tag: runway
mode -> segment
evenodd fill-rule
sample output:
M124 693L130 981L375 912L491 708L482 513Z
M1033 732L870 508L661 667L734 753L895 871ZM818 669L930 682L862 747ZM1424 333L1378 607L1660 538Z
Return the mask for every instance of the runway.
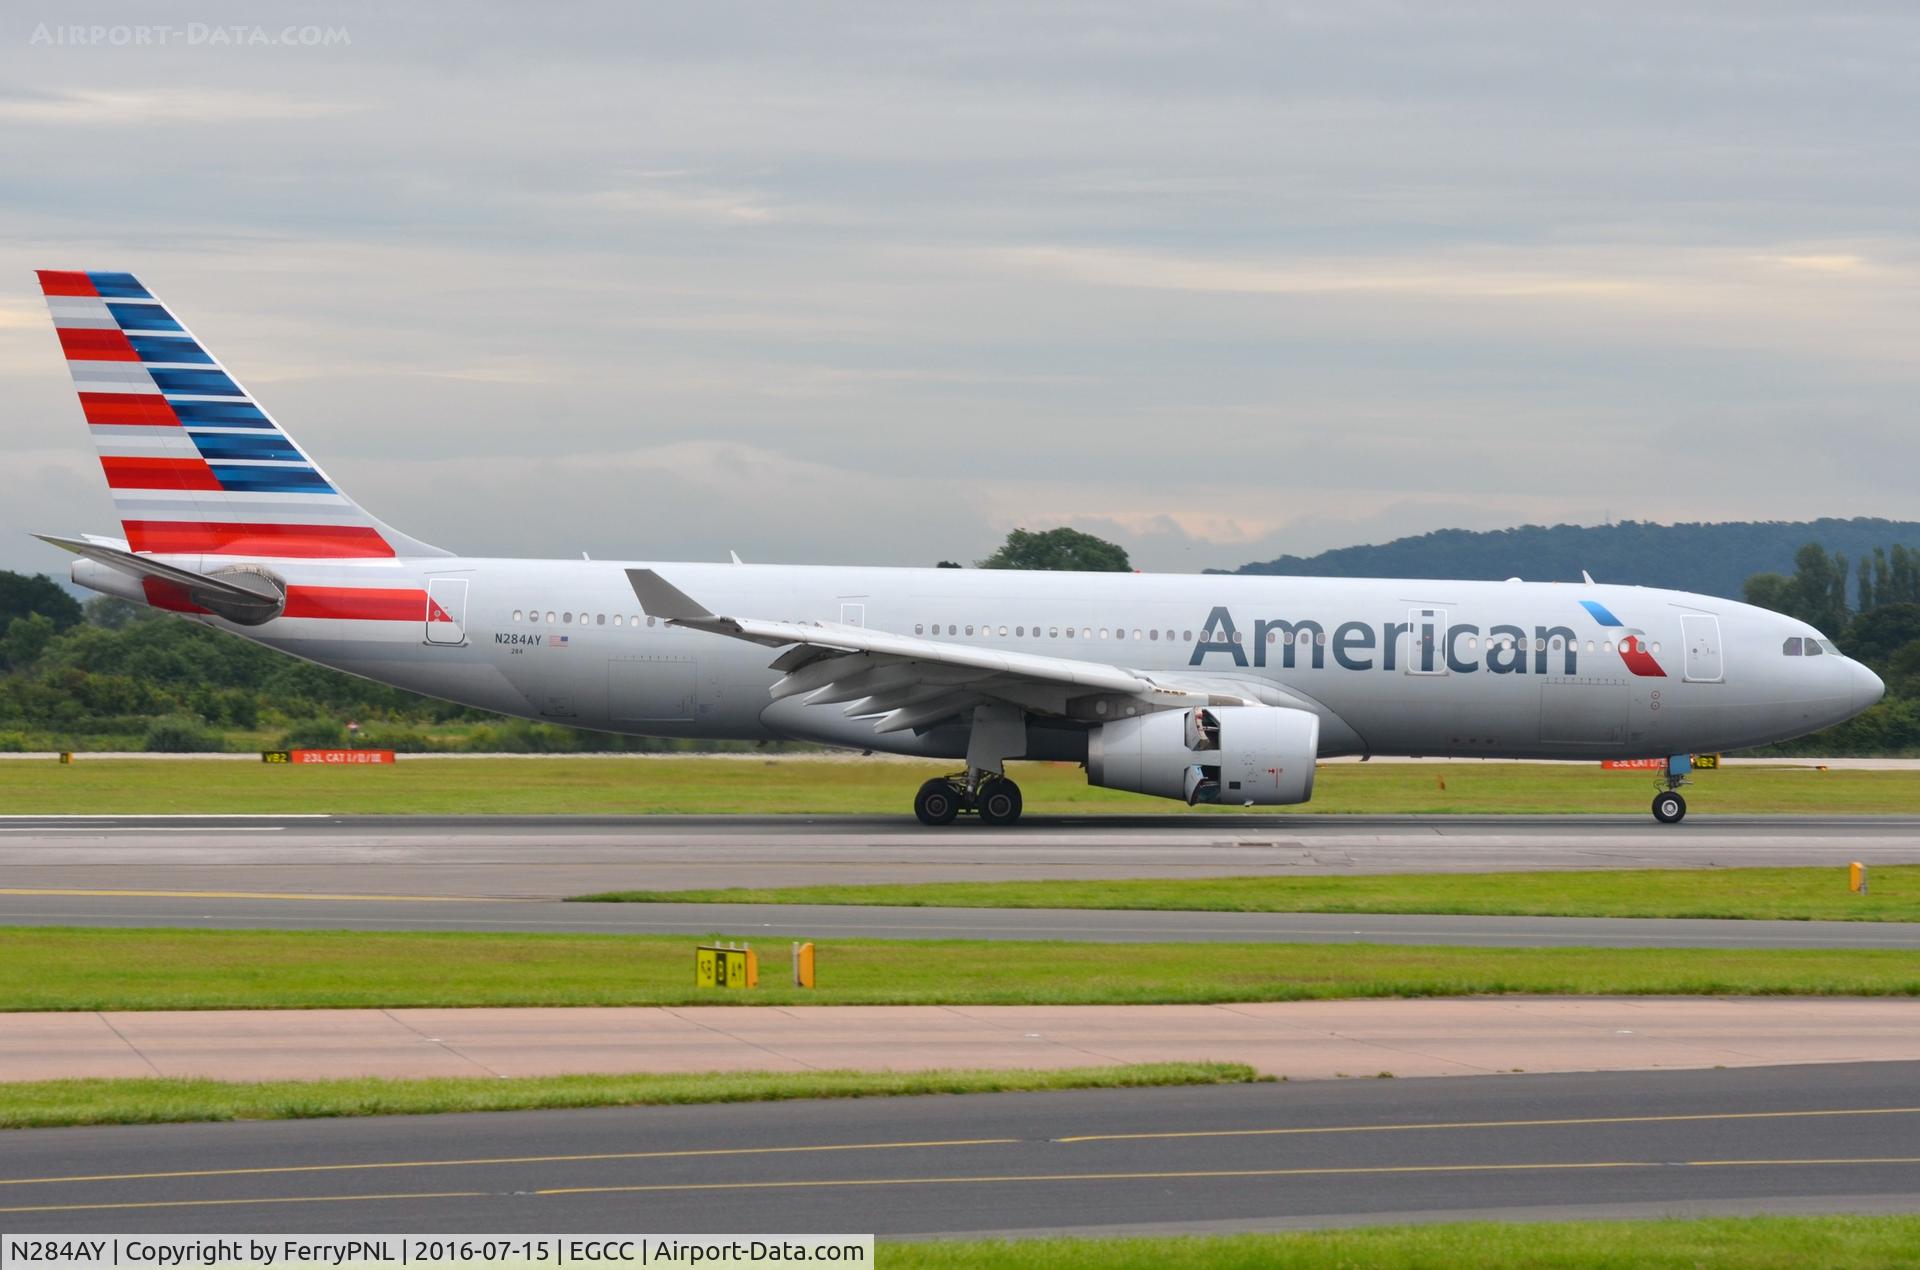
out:
M724 1231L877 1232L884 1236L1014 1233L1156 1233L1290 1228L1378 1222L1920 1209L1920 1062L1716 1071L1275 1084L1226 1087L10 1132L0 1185L0 1217L11 1234L53 1230L124 1231Z
M956 880L1157 877L1740 866L1920 862L1920 819L1908 817L1717 817L1701 813L1676 826L1659 826L1645 816L1587 817L1166 816L1034 818L1009 831L967 824L934 831L897 817L98 817L0 817L0 887L25 890L311 893L552 899L604 890Z
M229 929L651 933L766 940L891 939L1055 940L1101 942L1259 942L1540 947L1871 948L1920 950L1920 923L1289 913L1249 913L717 904L588 904L541 900L274 897L232 893L206 895L25 893L0 888L0 925L158 927Z

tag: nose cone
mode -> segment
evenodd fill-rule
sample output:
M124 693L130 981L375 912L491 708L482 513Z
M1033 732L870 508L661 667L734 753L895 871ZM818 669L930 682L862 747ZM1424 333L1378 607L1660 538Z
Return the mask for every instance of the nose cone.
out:
M1853 705L1856 712L1864 711L1879 702L1885 694L1885 684L1877 674L1855 660L1849 664L1853 681Z

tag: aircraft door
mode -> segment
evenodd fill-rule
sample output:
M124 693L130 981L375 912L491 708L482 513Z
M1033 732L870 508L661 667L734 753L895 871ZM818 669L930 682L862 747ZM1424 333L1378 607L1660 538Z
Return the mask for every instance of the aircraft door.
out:
M1445 644L1447 629L1447 609L1423 606L1408 609L1408 629L1405 639L1405 673L1412 675L1444 675L1449 673Z
M1688 682L1715 683L1724 681L1724 669L1720 631L1717 617L1711 615L1683 614L1681 619L1684 650L1684 680Z
M432 577L428 581L425 621L425 639L429 644L460 645L466 643L465 628L469 580L464 577Z

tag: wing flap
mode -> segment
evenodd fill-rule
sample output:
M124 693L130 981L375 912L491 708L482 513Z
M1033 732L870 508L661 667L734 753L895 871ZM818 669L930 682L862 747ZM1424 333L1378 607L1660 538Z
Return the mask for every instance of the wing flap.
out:
M1072 703L1090 698L1123 698L1152 710L1199 704L1254 704L1243 692L1212 685L1190 685L1173 676L1153 675L1103 663L949 642L836 623L783 621L717 615L648 568L626 570L642 610L673 625L783 649L770 665L783 674L770 690L775 701L805 695L808 705L848 705L848 717L880 716L876 732L923 729L987 701L1005 702L1035 713L1081 717Z

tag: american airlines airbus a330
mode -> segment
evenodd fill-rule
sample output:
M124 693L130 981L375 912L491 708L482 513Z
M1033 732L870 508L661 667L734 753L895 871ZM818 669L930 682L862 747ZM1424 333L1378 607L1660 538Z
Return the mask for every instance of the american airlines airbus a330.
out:
M1578 759L1666 758L1653 815L1680 821L1686 755L1785 740L1850 718L1881 699L1881 680L1805 623L1741 603L1681 592L1593 584L1117 574L472 558L453 555L388 528L349 497L132 274L44 270L38 273L125 535L43 538L71 552L76 584L180 614L325 666L477 708L611 732L689 738L788 739L962 761L964 769L921 786L913 807L927 825L970 814L991 825L1016 821L1022 798L1002 765L1015 758L1084 762L1090 783L1194 803L1285 805L1310 799L1317 757L1356 754Z

